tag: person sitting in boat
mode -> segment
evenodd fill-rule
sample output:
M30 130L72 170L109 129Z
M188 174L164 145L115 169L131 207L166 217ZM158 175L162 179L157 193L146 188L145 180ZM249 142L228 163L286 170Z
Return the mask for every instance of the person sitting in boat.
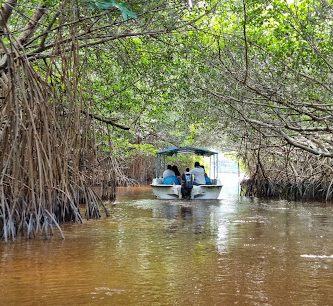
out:
M186 168L185 172L182 174L181 181L181 190L182 198L185 199L190 199L191 197L191 191L193 187L193 177L191 173L190 172L189 168Z
M167 165L167 169L164 171L162 176L164 177L162 178L165 178L169 176L175 176L175 172L172 170L172 166L171 165Z
M179 183L180 186L181 183L181 175L179 170L177 166L175 165L173 165L172 168L173 172L174 171Z
M205 172L204 171L205 180L205 185L212 185L212 181L211 180L208 176L206 172ZM205 170L204 166L201 166L204 170L205 171Z
M175 173L172 169L172 167L171 165L167 165L167 169L163 172L163 184L169 185L173 185L174 184L178 185L180 184L177 178Z
M178 168L175 164L174 166L173 164L172 169L174 171L175 175L180 177L181 176Z
M205 177L205 172L203 168L201 167L199 162L195 162L194 167L190 172L192 174L193 178L193 185L204 185L206 184Z

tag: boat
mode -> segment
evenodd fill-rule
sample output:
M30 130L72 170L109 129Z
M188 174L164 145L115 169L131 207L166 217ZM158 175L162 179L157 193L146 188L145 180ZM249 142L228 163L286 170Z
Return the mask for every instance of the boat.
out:
M162 150L156 153L156 174L153 180L151 185L153 193L158 199L182 199L181 185L169 185L163 184L163 179L161 175L162 170L166 169L166 157L175 155L180 154L192 154L200 156L205 156L210 157L210 165L213 165L210 175L214 177L211 185L193 185L191 192L190 199L217 199L220 193L223 186L217 178L218 170L218 153L204 148L199 148L187 146L182 147L173 147Z

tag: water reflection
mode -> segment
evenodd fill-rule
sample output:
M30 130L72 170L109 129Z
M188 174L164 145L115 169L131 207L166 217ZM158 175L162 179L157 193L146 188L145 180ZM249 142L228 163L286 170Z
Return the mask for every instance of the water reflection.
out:
M192 207L190 206L181 206L181 217L185 220L192 220L193 213L192 212Z
M216 243L217 250L219 254L222 254L227 252L228 248L228 227L227 223L221 222L218 227Z
M69 225L64 226L66 240L62 241L57 237L50 241L38 240L23 240L16 243L0 244L0 283L1 305L35 304L62 305L66 304L113 305L329 305L333 299L333 249L332 206L311 205L281 201L262 201L240 198L234 194L222 193L220 201L163 201L152 198L151 189L147 188L123 188L115 205L110 205L111 218L87 221L83 226Z

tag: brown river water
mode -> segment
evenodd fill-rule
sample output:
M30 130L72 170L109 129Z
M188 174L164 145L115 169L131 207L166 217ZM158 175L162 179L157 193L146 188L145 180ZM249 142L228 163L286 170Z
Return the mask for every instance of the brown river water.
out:
M219 200L209 201L155 200L149 187L120 188L117 202L109 207L112 216L98 220L89 220L82 225L72 224L63 226L65 240L56 232L51 240L22 240L8 243L0 242L0 305L235 305L333 305L333 204L259 200L238 197L227 182Z

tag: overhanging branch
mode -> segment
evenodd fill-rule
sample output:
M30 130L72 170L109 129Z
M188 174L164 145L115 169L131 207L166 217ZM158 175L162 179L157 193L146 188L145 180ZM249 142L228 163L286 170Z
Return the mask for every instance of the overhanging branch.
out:
M108 118L104 118L98 115L90 113L84 110L81 110L81 113L87 116L96 120L113 126L120 129L124 130L128 130L131 128L119 124L114 121L116 120Z

